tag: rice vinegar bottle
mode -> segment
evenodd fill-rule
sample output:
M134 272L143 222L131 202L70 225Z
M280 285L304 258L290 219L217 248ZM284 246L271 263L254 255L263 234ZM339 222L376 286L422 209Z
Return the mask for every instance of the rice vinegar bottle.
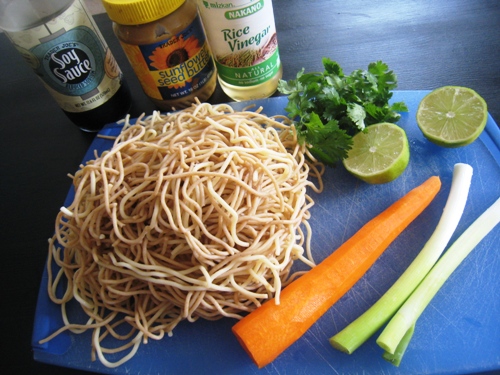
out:
M219 82L224 92L235 101L251 100L269 97L276 91L278 83L282 76L282 66L279 55L276 30L272 4L272 0L198 0L198 7L213 54L217 69Z

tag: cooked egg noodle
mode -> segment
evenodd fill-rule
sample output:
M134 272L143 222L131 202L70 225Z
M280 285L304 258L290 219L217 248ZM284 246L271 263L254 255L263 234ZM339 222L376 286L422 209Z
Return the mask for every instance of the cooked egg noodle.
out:
M314 201L307 193L307 188L321 193L323 168L307 151L307 147L298 143L294 127L284 118L270 118L258 111L234 112L230 106L199 103L184 111L161 115L156 112L131 124L127 118L123 129L111 149L82 165L73 177L75 193L70 207L63 207L57 216L54 236L49 242L48 270L49 274L48 293L53 302L61 305L64 326L40 342L46 342L67 329L77 334L91 328L93 353L105 366L116 367L129 360L143 343L170 335L177 324L184 319L193 322L200 318L214 320L222 317L239 318L272 297L278 304L281 289L301 273L290 274L293 261L298 260L314 267L310 246L311 229L308 221ZM65 306L75 299L89 318L84 324L71 323ZM126 342L119 347L105 348L102 341L107 337ZM105 355L127 351L118 361L109 361ZM117 332L118 326L129 326L126 333Z

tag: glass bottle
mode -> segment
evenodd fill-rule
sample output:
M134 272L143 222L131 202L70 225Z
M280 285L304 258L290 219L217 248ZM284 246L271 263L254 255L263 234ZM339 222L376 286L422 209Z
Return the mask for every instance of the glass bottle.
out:
M188 107L197 100L204 102L214 93L217 82L217 76L211 53L194 0L103 0L103 5L113 23L114 31L122 46L140 82L145 93L160 109L168 110Z
M237 101L257 99L269 97L276 91L278 83L282 75L282 65L280 61L273 9L271 0L198 0L199 10L216 63L219 82L223 90L228 96Z
M85 131L99 131L105 124L117 121L125 116L131 105L131 96L122 76L121 71L85 4L83 0L0 0L0 26L18 51L33 70L70 120Z

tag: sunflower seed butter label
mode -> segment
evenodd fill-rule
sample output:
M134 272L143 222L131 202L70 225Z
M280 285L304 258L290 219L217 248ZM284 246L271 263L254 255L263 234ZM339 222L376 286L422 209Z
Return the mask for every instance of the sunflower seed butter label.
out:
M30 65L63 110L70 112L83 112L100 106L112 97L121 86L121 72L111 52L107 46L94 21L84 5L78 0L59 16L39 26L26 30L7 33L16 48Z
M215 73L215 69L210 50L204 34L203 28L199 17L195 17L194 21L184 30L173 36L156 43L141 45L134 45L120 42L145 92L149 97L160 100L171 100L186 97L204 86Z
M219 75L222 80L232 85L239 86L252 86L266 82L277 74L280 67L280 63L273 9L271 0L247 0L219 1L201 0L198 5L214 57Z

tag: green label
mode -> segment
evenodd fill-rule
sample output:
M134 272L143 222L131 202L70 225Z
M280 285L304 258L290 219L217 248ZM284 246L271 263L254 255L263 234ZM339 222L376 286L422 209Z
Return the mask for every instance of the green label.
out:
M236 67L228 67L217 62L217 67L220 78L229 84L237 86L251 86L263 83L270 79L279 72L280 65L279 52L277 47L273 54L266 60L253 66L234 68Z
M224 13L226 19L231 20L238 19L250 16L256 13L264 8L264 0L259 0L257 3L250 5L246 7L235 10L230 10L225 12L225 15Z

